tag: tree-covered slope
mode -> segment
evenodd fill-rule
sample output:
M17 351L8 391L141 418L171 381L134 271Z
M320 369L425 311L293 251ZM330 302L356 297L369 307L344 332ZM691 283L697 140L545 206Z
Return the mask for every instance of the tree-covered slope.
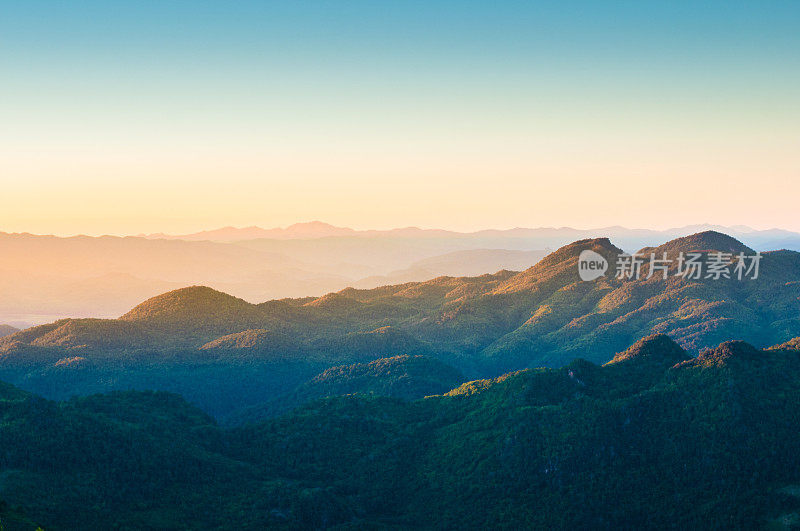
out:
M759 350L741 342L726 342L694 359L666 336L656 335L634 344L602 367L579 359L560 369L523 370L497 378L464 383L445 394L410 402L376 395L352 394L310 402L285 416L232 429L221 429L212 419L177 396L165 393L120 392L55 403L4 384L0 388L0 495L15 514L50 529L125 528L189 529L426 528L434 529L539 528L645 529L680 528L759 528L800 522L800 444L796 436L796 419L800 417L800 357L790 348Z
M426 396L443 394L460 385L464 378L457 370L437 360L423 356L400 355L388 358L383 358L367 363L331 367L298 387L290 393L263 404L247 408L233 414L229 421L232 425L256 422L288 411L305 403L323 398L353 394L373 395L397 398L404 400L415 400Z

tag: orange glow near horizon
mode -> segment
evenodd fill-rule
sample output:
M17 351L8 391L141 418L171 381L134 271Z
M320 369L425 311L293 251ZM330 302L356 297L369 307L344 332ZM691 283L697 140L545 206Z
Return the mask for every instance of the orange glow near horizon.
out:
M474 137L457 146L376 146L355 139L326 146L288 146L270 153L258 148L177 147L136 155L126 148L90 150L41 150L36 157L4 152L5 195L7 199L0 215L0 231L69 234L135 234L143 232L181 233L232 225L270 227L317 219L337 225L364 229L415 226L461 230L546 226L600 227L614 225L642 228L663 228L700 223L800 230L795 207L800 188L793 150L778 144L708 143L643 141L629 138L594 146L547 139L484 142Z
M0 22L3 44L0 48L0 168L4 200L0 215L0 231L69 234L185 233L231 225L275 227L313 219L356 228L428 227L461 230L544 226L665 228L700 223L800 230L796 205L800 190L800 104L796 5L727 5L717 8L676 4L608 6L595 3L547 8L536 4L411 7L357 2L349 7L238 3L223 10L207 5L129 3L123 7L97 2L80 9L50 4L45 18L25 3L10 8Z

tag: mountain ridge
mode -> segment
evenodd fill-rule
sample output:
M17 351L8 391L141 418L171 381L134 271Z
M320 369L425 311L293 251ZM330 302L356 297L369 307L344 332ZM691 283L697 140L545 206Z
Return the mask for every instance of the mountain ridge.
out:
M292 388L329 366L363 363L398 354L427 356L459 369L467 378L488 378L530 367L563 367L578 357L601 365L644 337L662 333L693 355L731 339L744 340L760 348L785 342L800 335L800 253L785 251L763 254L759 280L664 277L617 278L613 272L587 283L579 278L577 262L580 251L592 249L614 264L622 251L607 238L583 239L560 248L527 270L468 277L446 277L369 289L349 288L320 297L275 300L254 304L207 287L195 286L172 291L142 302L118 320L66 320L0 337L0 377L55 398L68 396L71 388L99 390L148 385L183 393L222 416L240 400L258 401ZM712 231L664 243L670 250L720 247L727 251L743 248L736 240ZM218 401L196 383L199 374L210 375L231 398ZM246 348L229 348L260 337L265 329L281 340ZM174 371L172 380L152 379L152 364ZM81 363L62 362L81 357Z
M285 227L265 228L254 226L239 228L231 226L178 235L165 233L137 234L136 237L152 239L185 239L189 240L214 239L221 241L233 241L237 239L330 237L359 235L364 236L391 235L401 235L405 236L426 234L433 236L453 235L472 236L507 234L516 237L539 235L546 233L560 233L572 236L576 236L582 233L608 233L623 232L647 234L689 234L707 231L713 231L733 233L740 235L762 235L771 239L797 237L800 233L776 228L768 229L755 229L745 226L725 226L706 223L673 227L661 230L614 226L583 229L565 226L561 227L517 227L506 229L483 229L471 231L460 231L447 229L410 227L387 229L356 229L339 226L320 221L293 223Z
M3 337L18 332L20 329L10 325L4 324L0 324L0 337Z
M502 270L525 270L551 250L585 238L610 237L616 246L628 252L657 246L687 233L689 229L662 231L632 230L611 228L586 230L570 229L521 229L464 233L417 229L379 231L310 238L244 239L229 241L147 239L142 237L90 236L63 237L0 233L0 255L4 256L5 272L0 284L0 321L23 328L69 317L118 317L145 299L183 286L204 285L254 303L266 300L324 295L350 286L368 290L388 284L425 281L440 276L473 276ZM731 233L749 247L763 252L774 249L800 250L800 235L777 231L745 231Z

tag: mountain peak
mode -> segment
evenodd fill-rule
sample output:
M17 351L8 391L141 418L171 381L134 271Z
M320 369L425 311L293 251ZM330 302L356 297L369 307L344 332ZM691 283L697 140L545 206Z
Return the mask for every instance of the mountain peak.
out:
M311 222L296 223L291 225L284 229L278 229L274 232L280 231L284 237L303 238L313 238L333 236L349 235L356 232L354 229L339 227L320 221L309 221Z
M735 340L722 342L716 349L707 351L705 355L708 356L713 352L714 357L729 359L727 358L747 356L758 355L760 351L745 341Z
M748 363L760 360L764 358L763 352L746 342L738 340L722 342L717 348L708 350L702 353L696 358L685 363L693 366L710 367L714 366L721 367L730 365L730 363Z
M579 281L578 259L583 251L591 250L603 257L608 263L613 265L618 257L623 251L612 244L608 237L584 239L568 244L549 254L540 261L528 269L511 277L504 281L495 289L494 293L504 293L525 291L548 286L557 289L565 285Z
M4 337L10 335L19 331L19 329L15 327L8 325L4 324L0 324L0 337Z
M754 250L746 246L738 240L726 234L712 230L708 230L672 240L652 250L657 256L666 251L670 255L674 254L701 251L713 251L736 254L743 252L747 254L754 254Z
M135 321L143 321L161 319L171 319L201 315L216 315L253 309L252 305L243 300L205 286L192 286L171 291L151 298L138 305L121 317L122 320Z
M304 306L317 308L332 311L343 310L347 310L359 307L361 303L354 299L346 296L340 293L329 293L304 304Z
M300 222L289 225L285 230L306 229L342 229L340 228L328 223L317 220L306 222Z
M612 244L609 238L605 237L600 238L592 238L579 240L563 246L548 255L533 267L538 269L543 268L548 268L568 261L572 259L577 259L581 252L585 250L591 250L608 258L624 252Z
M664 334L654 334L641 339L622 352L616 354L612 360L605 365L609 365L637 360L663 361L671 366L685 360L690 356L673 340L668 336Z

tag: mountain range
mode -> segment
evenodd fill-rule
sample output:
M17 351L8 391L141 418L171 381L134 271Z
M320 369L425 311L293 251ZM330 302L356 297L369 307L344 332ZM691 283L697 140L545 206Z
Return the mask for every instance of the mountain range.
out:
M727 341L695 357L663 334L644 337L602 366L578 359L559 369L528 369L493 378L466 382L438 395L410 401L373 394L347 394L311 401L284 415L225 429L177 395L162 392L124 391L51 402L7 384L0 384L0 471L2 478L0 517L8 530L129 528L144 529L390 529L583 528L587 529L754 528L790 529L800 523L800 444L796 435L796 420L800 414L800 356L791 346L761 350L743 342ZM412 369L391 373L410 359L380 361L347 369L334 369L311 382L334 385L348 372L371 390L425 375Z
M639 277L616 276L614 266L629 255L607 238L587 238L563 245L526 269L460 277L451 276L256 303L204 286L181 287L148 298L115 319L67 318L20 330L3 327L0 345L0 524L5 529L225 529L592 528L792 528L800 525L800 465L795 423L800 411L800 253L786 249L762 253L758 274L737 278L679 275L680 255L698 254L706 268L720 254L755 256L755 250L727 234L707 230L640 249L642 254L670 259L665 271L644 263ZM589 251L609 264L607 273L587 282L581 279L578 261ZM154 240L158 246L205 244L216 243Z
M621 226L605 227L594 229L577 229L569 227L553 227L498 229L487 229L469 232L413 227L398 228L386 230L360 230L344 227L340 227L319 221L296 223L287 227L266 229L255 226L243 228L229 227L173 236L165 233L141 234L137 236L149 239L167 239L228 242L261 239L310 239L353 236L357 237L450 238L454 237L469 238L498 238L537 239L549 242L549 246L560 245L572 240L595 237L602 234L616 241L628 251L647 245L646 240L671 239L689 234L711 230L724 232L741 239L750 245L761 250L784 248L779 242L789 243L792 247L800 243L800 233L779 229L757 230L747 226L724 226L708 224L689 225L662 230L642 229L629 229Z
M612 273L589 283L579 280L577 260L582 251L592 250L614 265L623 251L605 238L581 240L564 246L522 272L506 271L472 277L446 277L369 289L349 288L319 297L274 300L257 304L202 286L179 289L148 299L117 319L67 319L23 330L0 339L0 379L53 399L117 389L156 389L177 392L220 419L235 414L237 410L275 400L328 368L400 355L423 355L443 362L469 378L485 378L531 367L560 367L577 358L603 364L630 344L651 333L664 333L695 355L728 339L744 340L762 349L800 336L800 253L788 250L763 253L758 279L696 279L648 274L648 265L639 279L616 278ZM753 253L752 249L722 233L707 231L647 249L673 257L696 250Z
M525 270L552 250L577 240L609 237L618 247L628 252L704 230L709 227L686 227L664 231L617 228L589 230L558 228L487 230L469 233L411 228L382 231L361 231L314 222L281 229L229 228L177 236L160 234L135 237L62 237L0 233L0 322L20 328L68 317L117 317L142 300L163 292L191 285L205 285L254 303L272 299L319 296L349 287L368 289L385 285L429 280L439 276L474 276L504 270ZM733 235L755 250L785 249L800 250L800 235L781 230L757 231L743 227L716 229Z

